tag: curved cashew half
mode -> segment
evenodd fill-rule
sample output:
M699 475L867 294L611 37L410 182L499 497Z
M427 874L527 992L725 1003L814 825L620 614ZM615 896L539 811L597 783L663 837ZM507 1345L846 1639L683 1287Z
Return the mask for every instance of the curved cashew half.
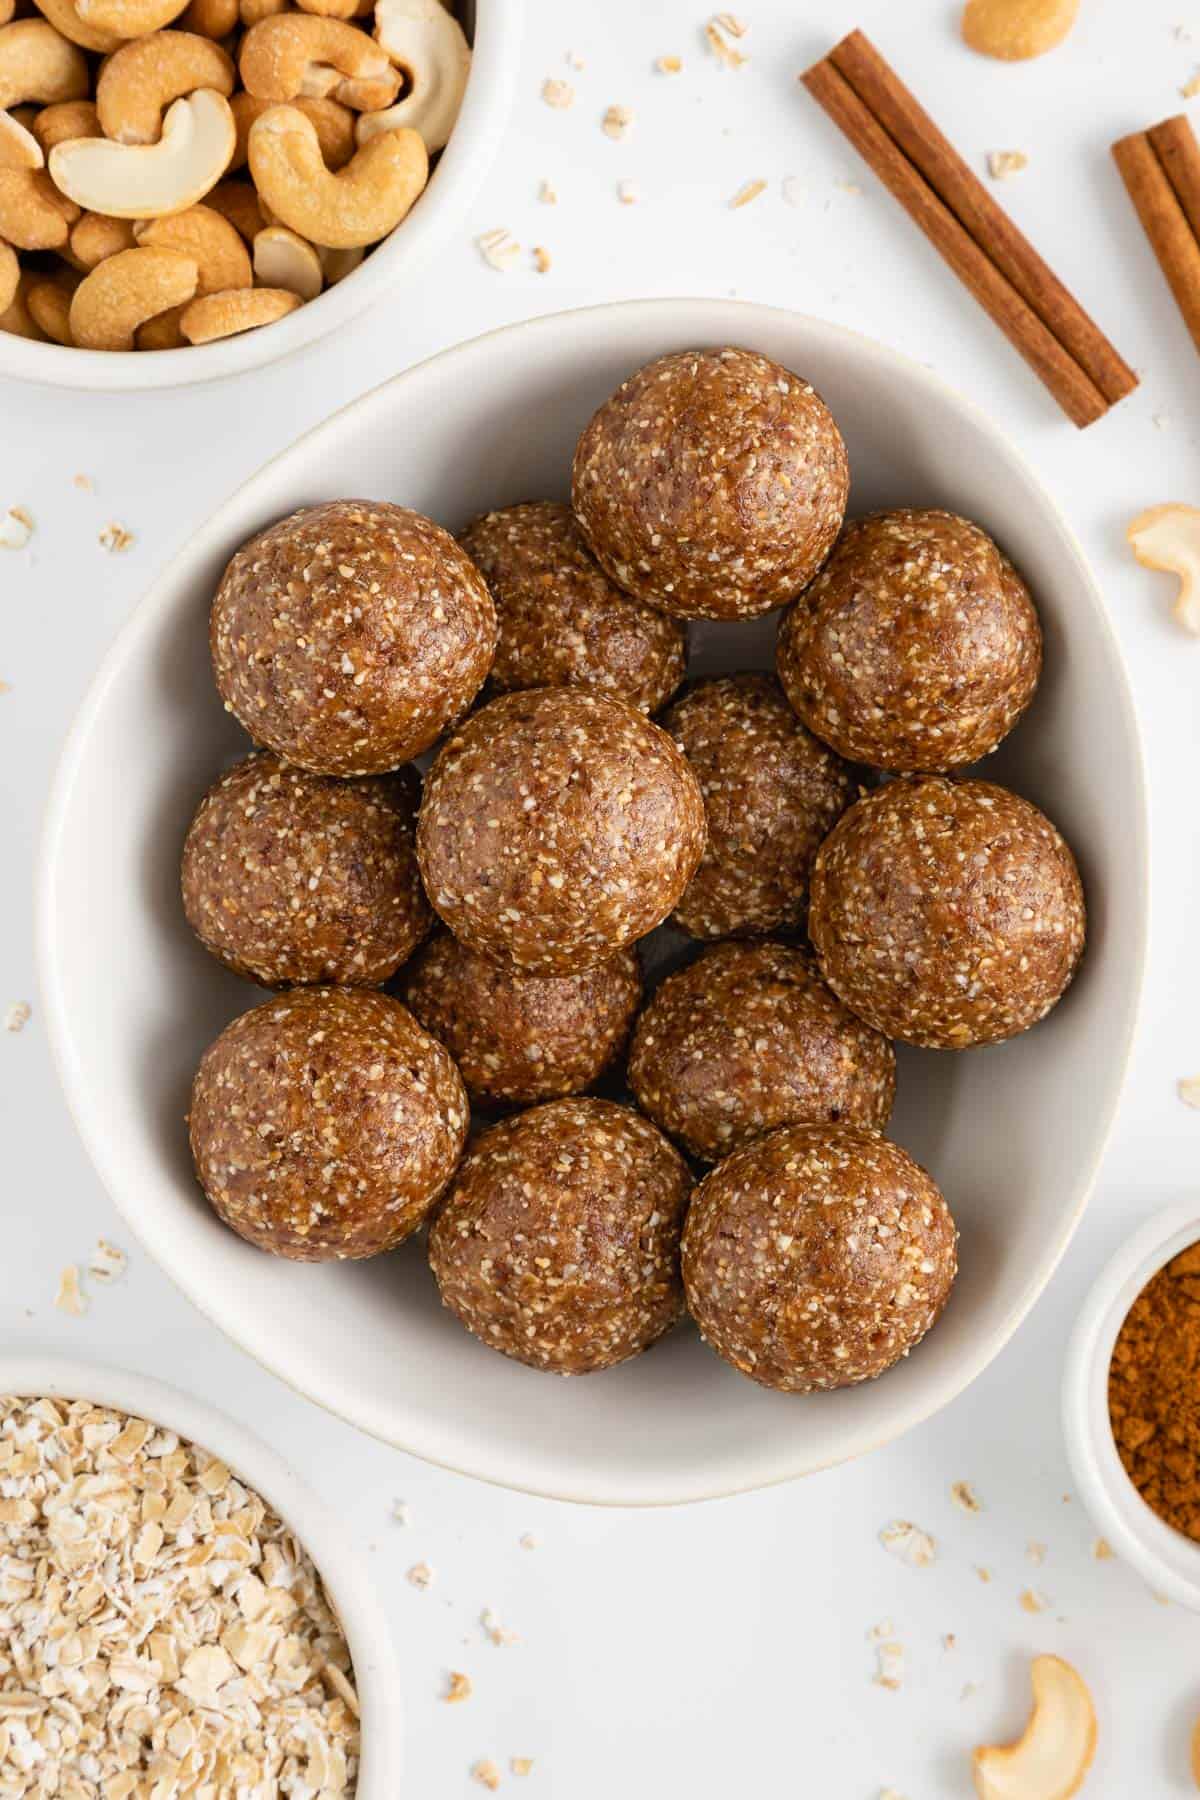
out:
M6 313L15 300L19 286L21 270L19 261L15 252L6 242L0 239L0 315Z
M446 146L462 103L471 67L471 51L460 24L438 0L379 0L376 9L376 39L407 77L408 90L397 104L383 112L360 119L357 132L360 145L380 130L405 126L419 131L431 153Z
M69 41L43 18L18 20L0 28L0 110L6 110L23 102L47 104L86 97L90 83L88 65L80 48Z
M178 325L188 303L169 308L148 320L138 327L135 333L135 345L138 350L159 350L185 347L187 342Z
M108 258L83 279L71 303L69 326L76 345L97 350L120 351L133 350L138 326L171 306L185 304L194 294L199 274L194 260L171 249L137 247Z
M233 31L239 22L239 0L189 0L189 4L178 20L179 27L214 40L224 39Z
M337 90L345 80L382 80L391 73L387 55L362 30L343 21L297 13L284 13L253 25L242 42L239 63L244 88L256 98L282 103L302 94L320 98L333 91L338 99L343 97Z
M0 315L0 331L35 341L45 341L44 335L29 313L26 298L32 278L27 271L22 270L19 276L17 290L8 307Z
M974 1752L974 1778L979 1800L1068 1800L1079 1791L1094 1757L1097 1737L1097 1723L1089 1689L1072 1666L1056 1656L1036 1656L1031 1666L1034 1706L1024 1733L1016 1743L1003 1747L980 1747Z
M85 23L114 33L124 39L140 37L159 31L172 22L183 10L186 0L75 0L78 11Z
M296 294L280 289L259 288L238 290L230 293L216 293L193 301L184 311L180 321L180 329L186 340L193 345L206 343L277 321L303 304Z
M318 251L320 257L327 287L336 285L359 267L363 260L365 252L361 247L336 250L320 247Z
M253 247L253 263L255 279L261 287L282 289L294 293L303 301L313 300L321 293L324 283L324 273L321 260L313 246L297 234L281 226L270 226L256 236Z
M135 246L133 226L129 221L87 211L71 229L69 245L72 258L77 267L86 273L111 256Z
M96 106L104 135L122 145L154 144L161 137L163 112L170 103L203 87L229 97L235 87L235 67L224 49L204 36L170 29L127 43L107 60L96 87Z
M0 168L8 168L32 170L44 167L44 154L36 136L8 113L0 110Z
M1185 629L1194 634L1200 634L1200 509L1180 504L1164 504L1145 510L1127 527L1127 538L1138 561L1147 567L1178 575L1179 587L1173 607L1174 616Z
M114 51L124 40L119 34L88 23L79 16L74 0L36 0L38 10L61 35L85 50L104 55Z
M419 134L406 130L384 133L359 150L346 168L335 174L324 167L315 128L304 114L291 106L273 108L254 123L249 138L250 173L263 200L280 221L313 244L333 249L350 249L379 241L400 223L426 185L429 159Z
M0 237L15 248L27 250L58 249L67 243L69 227L79 215L79 208L61 194L44 170L0 169Z
M324 163L331 169L340 169L351 159L355 150L355 115L350 109L331 99L318 99L301 96L289 102L310 119L316 130ZM237 131L237 144L229 169L239 169L246 164L249 131L255 120L276 103L260 99L240 91L230 101Z
M81 139L58 145L50 155L50 173L60 190L86 209L122 218L145 219L183 211L200 201L223 175L234 149L235 133L232 112L224 96L210 89L200 89L189 97L176 100L167 111L161 140L151 145L121 145L105 139Z
M187 255L196 263L198 272L196 296L251 286L253 276L250 255L236 228L212 208L200 205L181 213L152 221L134 228L139 245L173 249Z
M71 347L74 341L70 331L69 316L73 293L78 285L79 277L64 271L60 274L31 281L25 297L30 315L41 332L50 340L65 347Z
M266 223L257 194L249 182L227 178L218 183L205 197L205 204L230 222L246 242L250 243Z
M75 138L101 135L99 119L94 103L90 100L74 100L51 105L38 111L30 129L47 157L56 144Z

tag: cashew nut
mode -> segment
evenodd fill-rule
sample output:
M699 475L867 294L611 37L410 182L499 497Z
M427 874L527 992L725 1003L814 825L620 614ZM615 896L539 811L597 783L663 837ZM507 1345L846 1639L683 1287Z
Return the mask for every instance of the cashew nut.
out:
M44 154L35 136L9 113L0 110L0 168L25 169L38 169L44 167Z
M181 348L187 343L180 330L179 323L188 302L170 308L148 320L138 327L135 333L135 346L137 350L157 350Z
M331 99L317 99L301 96L290 102L311 120L316 130L324 163L331 169L340 169L352 158L355 148L355 115L350 109ZM240 91L230 101L238 136L230 170L242 168L247 160L248 135L253 122L275 103Z
M198 267L196 296L251 286L252 280L251 258L245 244L234 226L211 207L200 205L183 212L136 226L135 233L138 244L173 249L191 258Z
M391 69L386 54L361 29L339 20L286 12L253 25L242 42L239 61L243 85L254 97L277 102L290 100L301 94L319 98L331 93L342 100L340 89L346 81L383 80Z
M104 55L116 49L124 40L119 34L85 22L77 13L75 0L36 0L37 8L58 32L82 49Z
M1097 1737L1097 1722L1089 1690L1072 1665L1054 1655L1036 1656L1031 1666L1034 1706L1023 1736L1014 1744L1003 1747L979 1747L974 1754L975 1787L981 1800L1070 1800L1080 1789L1094 1756Z
M359 15L359 0L295 0L301 12L312 15L347 20Z
M101 72L96 91L96 105L103 134L121 145L148 145L160 139L164 109L173 101L203 88L230 97L236 82L233 62L222 48L204 36L173 30L159 32L126 44L109 58Z
M41 332L50 340L65 347L71 347L73 343L69 322L71 302L79 277L63 272L52 277L37 279L30 283L25 298L29 313Z
M122 145L106 139L82 139L60 144L50 154L50 173L60 190L86 209L122 218L153 218L185 210L203 198L222 176L232 155L236 133L228 101L216 91L204 88L173 102L166 115L161 140L149 145Z
M1179 586L1173 607L1174 618L1189 632L1200 635L1200 509L1176 503L1152 507L1135 518L1127 529L1127 538L1138 561L1147 567L1174 574L1179 578Z
M186 303L194 295L198 278L197 266L191 258L168 248L137 247L108 258L83 279L72 300L69 323L73 340L81 347L99 350L122 351L133 350L137 326L172 306Z
M122 39L141 37L160 30L172 22L183 10L186 0L75 0L80 17L88 24L114 33Z
M358 112L373 112L389 107L395 102L404 84L404 77L400 70L390 67L386 74L377 77L349 78L340 80L332 91L335 98Z
M70 251L76 266L86 273L111 256L135 246L135 239L132 224L126 220L88 212L72 227L69 241Z
M326 286L336 285L359 267L364 258L365 251L359 247L335 250L319 247L318 252L322 265Z
M230 222L245 241L250 242L266 223L257 194L249 182L232 179L220 181L205 197L205 204Z
M10 22L15 15L16 5L16 0L0 0L0 25Z
M0 110L6 110L23 102L46 104L85 97L89 90L89 71L83 52L43 18L17 20L0 28Z
M38 111L30 129L47 157L56 144L74 138L100 135L99 118L94 104L91 100L81 99L52 105Z
M67 243L69 227L79 215L79 208L57 191L53 182L44 170L0 169L0 237L15 248L29 250L58 249Z
M259 288L237 290L227 293L216 293L194 300L185 310L179 323L184 338L193 345L209 342L277 321L303 304L296 294L281 289Z
M7 309L0 314L0 331L36 341L45 341L44 335L29 313L26 298L32 278L27 271L22 270L19 276L17 290Z
M430 153L446 146L461 106L471 68L471 51L460 24L438 0L379 0L376 9L376 39L406 76L407 90L397 105L359 120L357 134L360 145L381 130L405 126L419 131Z
M424 188L428 177L428 158L423 141L414 130L386 132L358 150L350 163L338 174L325 169L315 128L298 109L281 105L255 121L249 136L249 159L252 176L263 201L282 222L311 243L334 249L350 249L379 241L400 223Z
M224 39L233 31L239 22L239 0L190 0L178 21L180 28L214 40Z
M14 302L18 289L21 271L19 262L15 252L6 242L0 240L0 314L7 312Z
M241 24L247 29L267 18L292 10L290 0L240 0L239 15Z
M320 257L312 245L295 233L282 226L270 226L254 237L253 262L255 280L263 287L283 289L294 293L304 302L319 296L324 284L324 273Z

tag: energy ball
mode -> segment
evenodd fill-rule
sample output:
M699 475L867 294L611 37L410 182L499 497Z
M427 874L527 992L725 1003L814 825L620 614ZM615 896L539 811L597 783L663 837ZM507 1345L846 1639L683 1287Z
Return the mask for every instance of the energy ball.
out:
M707 842L701 863L673 914L673 924L701 939L769 933L782 927L803 927L807 911L809 871L819 845L855 793L854 777L847 765L798 721L773 675L743 674L699 682L681 697L661 720L698 777L706 810Z
M417 850L424 883L433 907L457 938L493 960L536 974L565 975L594 967L659 924L674 908L700 860L705 834L703 799L696 778L668 735L626 704L578 689L537 689L503 696L476 712L443 748L427 777L417 830Z
M459 541L485 577L496 608L500 635L490 683L500 692L549 686L587 687L620 699L650 715L663 706L682 682L686 663L686 628L657 610L630 597L612 583L592 557L569 508L552 500L515 505L481 516L462 533Z
M729 1155L696 1189L683 1240L683 1270L688 1304L708 1344L734 1367L765 1387L796 1394L839 1388L879 1376L920 1342L945 1306L957 1269L955 1225L936 1183L900 1147L875 1133L853 1126L790 1125L782 1128Z
M900 509L848 522L825 567L781 622L777 652L779 674L791 704L811 730L846 758L894 772L937 772L970 764L994 750L1030 704L1042 666L1042 633L1028 588L1006 557L978 526L945 511Z
M252 755L226 772L203 798L186 838L182 863L182 896L187 920L205 947L231 970L267 987L333 983L371 987L387 980L425 937L433 921L416 864L414 833L421 783L407 767L389 775L342 781L286 766L270 751Z
M764 356L739 348L688 351L661 356L630 377L598 410L579 439L573 466L573 506L585 538L604 570L626 591L676 617L733 619L757 616L792 599L815 576L841 529L850 485L846 451L834 419L809 383Z
M655 1127L629 1109L599 1098L552 1101L498 1124L481 1138L465 1159L429 1235L430 1262L444 1303L482 1343L529 1366L566 1375L605 1369L642 1352L681 1318L684 1308L679 1266L680 1231L692 1182L685 1162Z
M538 976L500 967L445 932L437 932L404 973L404 999L418 1019L453 1055L471 1098L480 1104L534 1102L582 1091L597 1081L623 1048L642 995L641 969L635 950L625 948L593 968L567 976Z
M1084 894L1074 858L1057 830L1032 803L993 783L933 776L899 779L864 797L845 813L818 853L813 872L809 930L824 979L858 1016L890 1037L928 1048L959 1049L1001 1041L1028 1029L1050 1011L1071 981L1084 946L1086 922Z
M205 1052L193 1084L188 1128L196 1172L207 1198L223 1221L256 1247L293 1260L311 1262L369 1257L396 1246L421 1223L452 1178L467 1136L469 1104L451 1058L396 999L363 989L305 988L267 1002L234 1020Z
M642 1110L696 1158L713 1162L778 1125L846 1123L881 1130L890 1118L895 1092L895 1056L889 1041L854 1016L819 979L806 953L782 945L725 943L706 950L696 961L663 981L636 1024L628 1064L629 1084Z
M212 605L210 640L216 683L226 706L254 739L291 763L320 774L343 776L381 773L408 762L465 713L489 671L496 643L495 611L485 581L448 532L415 512L383 502L343 500L302 509L253 537L230 561Z

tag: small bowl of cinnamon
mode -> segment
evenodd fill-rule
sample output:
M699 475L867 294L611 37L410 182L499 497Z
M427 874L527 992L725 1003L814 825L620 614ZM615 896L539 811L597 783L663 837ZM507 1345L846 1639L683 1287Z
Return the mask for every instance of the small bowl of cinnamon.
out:
M1168 1209L1146 1222L1106 1265L1085 1301L1068 1346L1063 1393L1063 1421L1068 1455L1080 1496L1104 1539L1158 1592L1200 1612L1200 1208L1185 1203Z

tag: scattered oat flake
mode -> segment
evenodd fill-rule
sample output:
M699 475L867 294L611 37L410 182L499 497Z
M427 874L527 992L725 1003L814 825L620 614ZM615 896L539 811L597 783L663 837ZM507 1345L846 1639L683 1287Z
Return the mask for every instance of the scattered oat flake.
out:
M992 1579L992 1574L989 1568L983 1566L975 1565L975 1572L980 1581L984 1583L990 1583Z
M1034 1540L1028 1540L1026 1547L1026 1555L1029 1562L1036 1566L1040 1566L1044 1563L1048 1550L1048 1545Z
M1102 1561L1114 1559L1115 1553L1108 1540L1099 1536L1093 1543L1092 1552L1094 1559Z
M475 240L484 260L497 272L509 272L520 254L521 247L506 228L498 227L484 233Z
M1180 1079L1177 1085L1177 1089L1180 1099L1188 1106L1200 1110L1200 1076L1194 1076Z
M1192 98L1200 93L1200 70L1180 88L1181 95L1186 98Z
M979 1514L983 1509L983 1504L969 1481L961 1480L951 1484L950 1492L953 1503L962 1511L968 1514Z
M552 266L552 260L550 252L543 246L535 246L532 252L536 269L540 273L549 272Z
M78 1318L84 1316L87 1309L87 1301L81 1290L79 1269L77 1265L69 1265L60 1273L59 1284L54 1303L57 1308L70 1316Z
M730 201L730 209L737 209L749 204L763 193L768 185L764 179L757 178L744 183Z
M835 187L841 191L851 195L858 195L862 193L862 185L851 179L840 179L835 182Z
M1169 1596L1157 1590L1150 1590L1152 1599L1159 1605L1165 1607L1170 1606L1170 1601Z
M748 24L729 11L723 11L715 15L714 23L722 30L736 38L744 37L748 29Z
M541 97L546 104L555 110L567 110L572 106L575 96L574 88L570 83L559 78L548 77L543 83Z
M805 190L799 176L789 175L783 179L781 186L782 197L787 206L798 207L803 204Z
M894 1637L895 1629L891 1618L881 1621L869 1629L867 1635L868 1641L877 1642Z
M936 1558L936 1543L931 1536L909 1521L895 1520L879 1532L879 1541L888 1552L915 1569L931 1565Z
M1029 159L1025 153L1017 150L988 152L987 163L989 175L995 180L1005 180L1027 168Z
M1019 1604L1023 1611L1032 1614L1038 1614L1045 1610L1049 1604L1046 1597L1038 1591L1028 1587L1020 1593Z
M877 1645L877 1669L874 1678L874 1683L890 1691L898 1691L902 1685L905 1671L904 1647L896 1641L888 1641Z
M135 542L135 535L117 522L111 520L99 534L98 541L102 548L111 554L121 553L129 549Z
M395 1499L392 1504L391 1517L394 1522L402 1526L407 1526L410 1522L410 1509L408 1504L400 1499Z
M519 1540L520 1547L528 1551L536 1550L539 1546L539 1539L532 1533L527 1532L522 1535Z
M6 1030L13 1033L19 1033L30 1019L32 1009L28 1002L22 1000L11 1002L7 1007L4 1018L4 1025Z
M531 1772L534 1765L534 1759L527 1757L514 1757L510 1759L510 1771L517 1777L527 1777Z
M480 1617L480 1622L485 1634L493 1644L499 1647L507 1647L517 1643L519 1639L517 1633L503 1626L491 1608L485 1608Z
M100 1237L88 1263L88 1273L91 1278L102 1285L118 1281L126 1270L128 1259L124 1251Z
M448 1687L442 1699L447 1703L459 1703L465 1701L471 1697L473 1690L472 1682L466 1674L460 1671L450 1671L448 1675Z
M29 542L35 528L33 517L25 507L17 505L9 508L0 517L0 548L13 549L24 549Z
M549 179L542 179L539 190L539 199L542 204L557 204L558 198L558 191Z
M93 482L91 477L85 473L76 473L73 478L73 485L78 489L85 492L91 492L93 489Z
M705 27L704 34L707 44L720 63L725 67L736 68L744 65L749 59L734 46L722 32L716 19L711 19Z
M497 1790L501 1782L501 1772L495 1763L489 1759L481 1759L473 1765L470 1772L473 1779L491 1791Z
M623 180L617 183L617 195L620 203L627 206L636 204L639 198L639 191L635 182L631 180Z
M434 1570L427 1562L421 1561L411 1566L405 1575L410 1584L419 1589L426 1590L432 1585L434 1578Z
M953 1651L957 1645L957 1638L955 1633L944 1633L942 1639L942 1646L945 1651Z
M657 71L664 74L676 74L682 71L683 64L681 58L676 55L663 55L656 59L654 66Z
M633 111L626 106L613 104L608 107L601 122L601 127L606 135L615 140L621 140L626 136L633 121Z

